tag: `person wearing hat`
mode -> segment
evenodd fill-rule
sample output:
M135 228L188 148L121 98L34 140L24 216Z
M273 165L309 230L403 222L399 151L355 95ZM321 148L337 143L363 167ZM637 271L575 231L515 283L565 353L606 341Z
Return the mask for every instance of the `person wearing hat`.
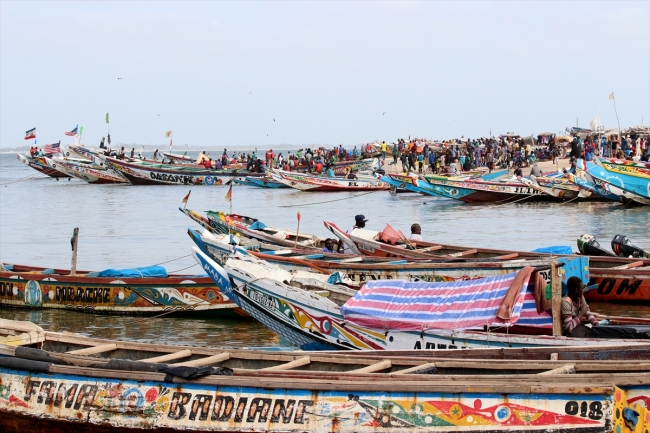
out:
M346 233L351 233L355 229L361 228L365 228L365 223L369 220L364 217L366 216L360 214L355 216L355 225L346 231ZM346 245L342 252L345 254L353 254L352 250ZM337 249L340 253L342 247L344 246L342 241L343 240L339 239Z
M583 324L583 320L590 322L592 326L598 326L598 322L594 315L591 313L583 295L584 285L581 279L576 276L568 278L567 285L568 295L562 298L561 309L563 336L572 337L587 337L592 334L592 330Z

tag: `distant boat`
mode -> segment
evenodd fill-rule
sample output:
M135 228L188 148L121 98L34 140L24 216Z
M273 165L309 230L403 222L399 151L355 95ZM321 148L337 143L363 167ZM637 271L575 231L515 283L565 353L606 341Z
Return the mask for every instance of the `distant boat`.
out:
M45 160L45 157L34 157L26 155L17 154L17 159L35 170L53 178L69 178L72 177L58 170L50 168Z
M262 177L257 177L247 176L240 179L236 178L232 181L240 185L248 186L252 186L266 188L289 188L289 186L275 180L270 177L266 176Z
M125 184L130 182L120 172L115 170L109 166L96 164L90 161L63 159L52 159L45 157L44 159L50 168L61 172L71 177L78 178L92 184Z
M292 172L276 170L269 171L273 179L288 186L301 191L318 192L351 191L374 191L389 190L391 187L374 178L368 179L348 179L344 178L315 176Z

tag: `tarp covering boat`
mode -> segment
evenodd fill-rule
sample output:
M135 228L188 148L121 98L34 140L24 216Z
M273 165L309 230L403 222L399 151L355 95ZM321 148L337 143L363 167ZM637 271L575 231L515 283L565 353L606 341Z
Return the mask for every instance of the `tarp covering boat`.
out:
M572 249L573 248L569 246L565 246L559 245L561 246L555 246L543 247L532 250L532 252L544 253L562 255L569 255L573 253Z
M166 269L161 266L154 265L152 266L133 268L125 269L108 269L98 272L93 272L86 275L92 277L117 278L167 278L168 276Z
M423 282L411 282L400 280L382 280L369 282L341 307L341 311L346 321L376 329L417 331L428 329L450 329L459 330L485 326L510 325L514 324L547 328L552 326L552 317L545 312L545 306L537 307L535 292L536 285L546 285L536 272L531 274L532 268L525 268L519 272L473 280L437 283ZM539 288L537 298L540 304L544 303L542 294L545 288Z

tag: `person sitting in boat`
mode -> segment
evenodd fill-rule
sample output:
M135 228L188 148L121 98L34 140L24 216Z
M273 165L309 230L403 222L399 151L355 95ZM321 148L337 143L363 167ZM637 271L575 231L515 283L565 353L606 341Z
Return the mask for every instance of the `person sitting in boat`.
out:
M325 175L329 178L334 178L336 177L334 172L332 168L332 165L328 163L326 166Z
M326 240L325 238L323 252L332 253L336 253L334 239L328 238Z
M584 285L581 279L576 276L568 278L567 285L568 295L562 298L561 309L563 335L569 337L587 337L592 334L592 330L581 322L588 321L593 326L598 326L598 322L594 315L591 313L583 295Z
M537 177L542 176L542 172L537 162L536 161L531 169L531 173L530 174Z
M122 159L122 161L125 157L125 151L123 146L122 146L117 156L118 159Z
M423 241L423 239L421 235L421 227L419 224L415 223L411 225L411 234L409 238L409 240L418 241Z
M203 166L207 169L211 169L212 167L212 160L213 159L209 158L208 159L204 161Z
M197 157L196 163L199 164L203 164L208 158L205 153L205 151L202 151Z
M351 233L354 229L361 228L365 228L365 224L368 220L366 219L364 215L360 214L355 216L355 225L346 231L346 233ZM343 251L344 254L353 254L352 250L346 245ZM337 251L340 252L343 246L343 242L340 238L337 247Z
M358 179L358 178L354 172L355 171L349 170L348 174L346 175L346 179Z

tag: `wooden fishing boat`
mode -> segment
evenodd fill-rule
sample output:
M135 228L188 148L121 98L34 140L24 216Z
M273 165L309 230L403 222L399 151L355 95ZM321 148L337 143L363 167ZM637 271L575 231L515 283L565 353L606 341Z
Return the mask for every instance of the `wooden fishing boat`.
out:
M315 235L299 233L290 229L277 228L268 226L261 221L257 219L245 216L220 212L207 211L205 216L189 209L179 208L180 211L205 228L214 233L238 234L250 238L266 242L289 247L300 246L302 248L319 249L323 248L325 239Z
M52 159L45 157L44 159L50 168L61 172L71 177L78 178L92 184L124 184L130 182L120 172L115 170L109 166L95 164L89 161L62 159Z
M432 185L434 191L441 195L468 203L488 203L495 204L526 201L553 200L554 198L518 181L494 181L472 180L453 180L442 176L426 175L424 177L428 183Z
M221 185L224 181L223 177L241 176L242 175L254 176L257 174L248 172L244 166L243 169L233 168L218 170L206 169L202 166L198 165L180 164L158 164L143 162L130 162L110 157L102 156L108 165L119 171L123 175L134 185Z
M571 182L567 179L555 177L546 177L540 176L538 177L532 176L529 178L521 177L519 181L543 193L563 201L574 201L578 199L583 200L590 198L592 196L592 192L583 189Z
M196 275L177 275L146 277L136 277L140 271L131 271L127 273L109 272L102 273L81 271L74 275L70 275L70 270L46 268L18 265L2 264L0 271L0 306L10 307L42 309L47 308L64 309L90 313L115 314L158 314L168 312L200 312L218 315L227 310L232 310L237 307L227 297L222 294L209 277ZM158 272L157 275L166 275L166 272ZM107 274L112 276L95 276Z
M70 176L60 171L50 168L46 162L44 157L33 157L26 155L16 154L17 159L35 170L53 178L70 178Z
M312 176L293 172L289 172L277 170L272 170L270 173L273 179L288 186L301 191L318 192L347 191L371 191L390 190L389 186L374 178L370 179L347 179Z
M620 189L625 197L642 204L650 205L650 164L623 160L601 158L595 157L593 163L587 163L587 171L591 176Z
M387 280L368 283L352 297L348 289L322 282L314 286L312 292L302 281L292 286L292 274L268 263L251 258L232 257L222 266L194 246L193 254L202 267L228 297L250 315L303 350L374 350L444 348L561 346L595 344L633 344L642 340L588 338L582 339L561 337L560 310L561 283L556 273L558 264L550 261L553 315L546 312L536 300L534 293L540 283L532 268L523 269L517 273L461 282L441 283L415 283ZM650 320L638 319L637 326L629 330L636 338L648 338L646 333L650 333ZM502 314L503 302L505 298L514 299L510 313ZM332 300L321 295L323 291L329 292Z
M240 179L236 178L232 181L240 185L260 187L267 188L289 188L289 186L277 181L272 178L267 176L261 177L255 177L247 176Z
M590 175L588 178L585 171L577 169L575 174L569 172L565 173L565 177L570 181L582 189L596 194L605 199L625 203L630 201L621 195L615 193L606 187L607 184L598 184L594 182Z
M15 345L0 344L0 428L7 432L67 432L81 429L101 432L133 432L151 428L167 432L239 432L248 431L283 432L378 432L539 431L580 433L642 431L648 426L647 407L650 400L650 378L646 346L625 349L602 347L527 349L526 356L537 361L519 362L489 359L494 350L452 351L421 351L423 356L375 356L371 354L287 352L283 353L176 346L96 339L74 334L46 332L30 323L13 324L0 320L0 331L16 329L24 337L9 335ZM450 354L463 356L471 353L486 356L482 360L447 358ZM522 355L517 349L502 349L501 354ZM646 356L645 361L634 361L634 356Z
M517 271L527 266L537 267L546 266L549 257L540 255L526 258L513 257L509 259L500 257L476 259L467 259L440 256L436 258L399 260L386 257L381 257L326 253L314 250L289 248L253 241L233 235L214 235L206 231L202 234L190 229L188 233L190 237L201 250L223 265L233 253L252 256L292 272L311 271L327 275L326 280L340 283L352 288L358 288L367 282L377 280L396 280L432 282L443 282L467 280L505 274ZM563 281L572 276L577 276L585 281L589 281L588 258L568 255L557 260L565 265L561 269ZM545 271L541 273L549 283L550 275Z

